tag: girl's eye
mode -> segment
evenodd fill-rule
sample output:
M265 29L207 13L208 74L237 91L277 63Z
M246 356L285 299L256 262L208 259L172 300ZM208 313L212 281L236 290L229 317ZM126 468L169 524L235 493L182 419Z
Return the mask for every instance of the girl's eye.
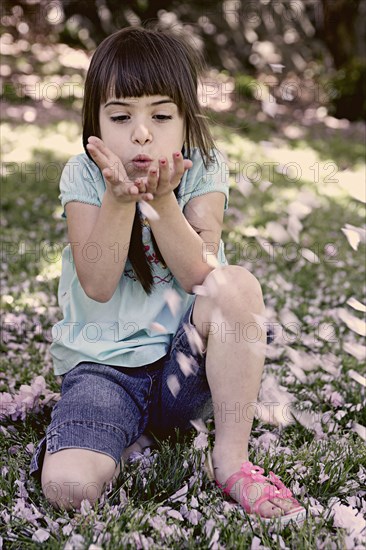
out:
M173 117L169 115L155 115L155 119L156 118L161 121L167 120L171 120Z
M115 122L121 121L122 122L129 118L128 117L127 115L119 115L114 117L112 116L111 115L111 119L114 123Z
M112 116L110 117L113 122L124 122L130 118L129 115L119 115L117 116ZM162 121L171 120L173 117L170 115L164 115L160 114L162 115L154 115L153 119L154 118L158 120L158 121Z

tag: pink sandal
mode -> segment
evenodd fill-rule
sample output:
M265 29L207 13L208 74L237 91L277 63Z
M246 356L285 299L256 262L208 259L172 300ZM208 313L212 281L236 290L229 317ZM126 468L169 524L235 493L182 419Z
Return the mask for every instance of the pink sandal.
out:
M292 493L273 472L270 472L268 477L263 476L264 471L261 467L254 465L248 461L242 463L240 470L229 477L224 485L215 480L215 482L225 494L230 495L230 491L232 487L238 480L243 478L255 482L270 482L275 485L266 485L263 489L262 495L251 505L245 493L245 485L244 485L240 503L244 509L249 514L258 514L263 522L268 523L275 519L280 521L283 526L292 521L299 525L303 523L306 517L306 510L292 495ZM288 513L284 513L280 516L275 516L271 518L262 517L259 510L261 504L273 498L288 499L298 506ZM214 471L210 452L208 452L206 463L206 471L210 478L214 481Z

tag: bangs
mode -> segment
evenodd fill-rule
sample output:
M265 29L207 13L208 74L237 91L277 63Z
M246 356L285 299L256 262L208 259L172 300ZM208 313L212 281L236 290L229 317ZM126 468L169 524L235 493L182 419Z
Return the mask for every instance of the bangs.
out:
M180 112L182 113L185 101L196 93L197 86L191 73L184 68L179 66L175 57L169 49L166 44L156 44L156 40L147 40L137 43L132 39L126 39L113 53L103 66L100 76L100 87L101 101L105 102L111 97L119 98L124 97L138 97L156 95L169 96L177 105Z
M207 121L203 114L198 98L197 91L198 76L204 72L200 52L181 36L167 30L149 29L138 27L127 27L109 36L98 46L92 57L85 83L83 107L82 106L83 144L85 152L92 160L87 148L88 138L93 135L101 138L99 118L101 104L113 98L118 99L125 97L134 98L145 96L167 96L177 105L180 116L184 117L186 134L184 148L188 159L191 154L191 147L198 147L206 168L212 157L211 152L214 146L214 141Z

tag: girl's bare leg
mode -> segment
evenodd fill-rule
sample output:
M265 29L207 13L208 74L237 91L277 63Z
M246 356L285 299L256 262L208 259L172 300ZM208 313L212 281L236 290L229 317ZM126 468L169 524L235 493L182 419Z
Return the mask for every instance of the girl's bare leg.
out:
M265 329L260 330L258 322L252 314L264 315L265 309L261 288L256 278L244 268L239 266L228 266L211 272L206 280L210 287L217 281L218 285L217 297L197 296L192 317L193 322L200 335L207 342L206 371L213 402L215 426L215 443L212 455L215 477L220 484L225 483L228 477L239 470L243 461L248 460L248 444L254 417L254 405L257 401L265 359L265 348L252 343L255 339L256 327L258 327L257 340L265 346L267 337ZM294 507L291 501L274 498L269 502L263 503L259 509L266 518L281 514L281 509L287 511ZM246 493L250 499L260 496L265 483L254 483ZM239 480L233 487L230 493L233 498L238 501L243 480ZM223 317L217 311L218 307Z

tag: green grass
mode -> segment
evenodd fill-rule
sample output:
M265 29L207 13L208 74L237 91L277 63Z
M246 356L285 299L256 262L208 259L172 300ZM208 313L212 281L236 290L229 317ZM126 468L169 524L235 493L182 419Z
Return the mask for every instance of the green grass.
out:
M291 488L297 483L296 497L309 509L312 498L323 508L300 528L267 526L238 508L225 505L220 492L202 470L203 453L193 447L195 432L159 443L152 451L153 465L145 474L139 461L128 463L116 482L106 493L104 500L86 513L58 512L45 499L38 483L28 476L31 453L26 448L29 443L37 444L49 423L53 401L36 412L29 412L23 420L4 418L0 448L7 474L0 476L0 487L3 512L0 534L7 549L36 549L40 545L31 538L38 528L49 529L57 519L59 528L42 544L45 549L63 548L72 535L82 536L84 548L97 543L99 532L107 537L100 545L105 550L139 548L133 533L143 535L148 548L209 548L215 529L208 536L205 526L212 519L219 538L215 548L248 549L256 536L263 548L284 548L279 535L288 549L345 549L346 530L334 525L330 512L331 498L338 497L343 505L361 510L362 471L365 476L366 455L363 441L353 429L353 422L366 426L365 411L358 405L364 401L364 388L349 376L349 370L362 371L362 364L343 349L344 343L353 340L364 345L364 339L353 332L334 315L341 306L360 318L361 314L345 304L351 296L365 302L362 261L366 246L361 242L357 251L351 248L341 230L346 223L361 227L364 222L364 205L349 196L344 188L331 195L323 180L317 183L308 178L305 168L300 180L291 183L283 174L273 171L272 186L262 193L255 181L252 195L244 198L235 184L235 163L256 160L264 172L273 160L259 144L261 140L269 141L276 128L275 121L261 124L251 121L243 133L231 133L227 115L222 115L222 125L215 129L216 136L232 163L230 206L223 233L229 263L244 265L261 281L266 303L278 313L286 306L302 321L301 336L288 344L293 349L317 354L320 361L331 353L341 367L338 376L331 375L319 364L314 370L306 371L307 381L301 383L291 371L286 350L275 359L267 361L264 376L274 375L281 386L297 398L296 410L314 414L325 435L317 439L313 422L308 428L295 419L292 424L276 426L255 418L251 438L250 459L267 471L272 470ZM33 174L10 173L6 164L2 184L3 210L3 311L5 315L23 316L22 330L9 329L2 344L1 375L2 391L16 394L23 384L31 384L36 376L44 376L48 391L60 392L60 380L54 376L48 351L51 326L61 318L56 299L60 265L60 244L67 242L66 222L60 218L58 181ZM266 222L286 220L289 204L296 199L301 190L312 192L320 201L302 221L303 227L296 250L304 248L315 250L321 262L315 265L300 257L290 260L282 247L275 258L270 257L248 233L248 227L254 227L264 239L273 242L266 232ZM353 148L339 136L329 141L281 144L277 160L283 164L292 150L301 166L303 151L321 161L332 159L337 163L340 158L360 170L359 143ZM78 148L52 153L49 135L57 129L52 124L35 132L36 140L27 140L24 148L29 162L42 167L55 163L62 165ZM186 506L200 514L197 523L166 516L163 506L180 512L182 504L168 499L186 483L188 487ZM335 341L319 339L316 330L320 322L330 323ZM40 512L35 523L17 514L18 499L30 510ZM26 128L12 127L13 134L4 163ZM256 440L269 431L278 438L268 449ZM262 254L253 262L242 252L251 243ZM328 242L336 246L335 261L330 262L323 250ZM329 399L330 392L339 392L343 405L332 404ZM76 140L76 128L65 123L62 128ZM304 335L312 337L312 345L303 341ZM209 434L209 446L214 446L214 434ZM349 533L348 547L354 542ZM70 531L61 530L70 523ZM320 482L321 475L330 477Z

